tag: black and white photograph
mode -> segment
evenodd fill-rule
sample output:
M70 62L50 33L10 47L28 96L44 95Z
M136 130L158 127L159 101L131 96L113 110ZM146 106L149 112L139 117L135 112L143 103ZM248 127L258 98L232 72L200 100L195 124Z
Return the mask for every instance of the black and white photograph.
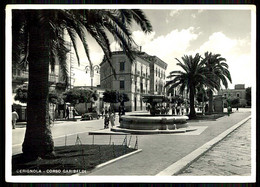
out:
M6 55L5 68L6 120L5 181L10 182L158 182L174 183L179 182L256 182L256 7L252 5L110 5L39 5L6 5L5 42Z

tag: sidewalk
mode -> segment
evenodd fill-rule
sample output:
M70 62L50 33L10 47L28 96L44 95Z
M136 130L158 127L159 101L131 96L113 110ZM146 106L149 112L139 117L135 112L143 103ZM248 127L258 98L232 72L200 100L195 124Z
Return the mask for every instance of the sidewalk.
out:
M201 176L205 175L220 176L250 176L252 167L251 164L251 120L248 121L235 130L231 133L215 146L210 150L193 163L187 168L178 175L181 176Z
M206 126L205 130L198 135L186 134L171 134L161 135L163 134L155 135L138 135L138 141L139 139L138 147L142 152L127 158L125 158L114 163L106 166L89 174L90 175L152 175L152 176L156 175L160 172L198 148L204 144L208 142L223 132L249 116L251 115L251 112L237 112L229 116L223 117L216 121L195 122L188 124L191 126ZM101 136L105 138L105 134ZM121 136L119 135L113 135L116 136Z

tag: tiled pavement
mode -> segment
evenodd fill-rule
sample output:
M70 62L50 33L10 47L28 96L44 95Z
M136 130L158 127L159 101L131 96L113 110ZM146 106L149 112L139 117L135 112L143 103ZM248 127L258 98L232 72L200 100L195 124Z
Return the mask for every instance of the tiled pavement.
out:
M229 135L201 157L182 172L179 176L201 176L205 175L220 176L233 176L231 175L247 176L251 174L251 120L248 121Z

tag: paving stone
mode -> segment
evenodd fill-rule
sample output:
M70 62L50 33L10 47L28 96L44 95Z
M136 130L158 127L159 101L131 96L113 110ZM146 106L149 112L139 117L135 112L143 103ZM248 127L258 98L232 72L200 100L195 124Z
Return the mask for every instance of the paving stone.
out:
M239 175L243 176L250 175L251 169L251 119L244 124L240 127L234 131L210 150L194 162L179 175L185 176L187 175L191 176L214 175L218 176L223 175L228 176Z

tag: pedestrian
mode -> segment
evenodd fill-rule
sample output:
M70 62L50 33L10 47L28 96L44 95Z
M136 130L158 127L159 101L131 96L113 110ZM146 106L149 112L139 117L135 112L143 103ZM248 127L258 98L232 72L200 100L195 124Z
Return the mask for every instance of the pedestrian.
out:
M101 111L102 118L103 120L104 112L104 108L102 108Z
M238 107L237 105L236 111L238 111Z
M109 126L109 114L107 113L105 113L104 122L104 129L108 128Z
M205 106L205 113L208 113L208 109L209 107L207 103Z
M112 127L116 124L114 123L115 121L115 116L113 112L110 112L109 115L109 120L111 124L111 128Z
M12 116L12 128L15 129L16 127L16 122L19 118L19 116L15 109L13 109Z
M177 115L180 115L180 104L177 105L177 111L176 109Z
M66 110L66 115L65 119L69 119L69 111L70 113L69 108L68 106Z
M184 106L185 105L181 104L181 115L184 115Z
M175 104L173 104L172 107L172 115L175 115Z
M119 117L119 124L121 122L122 108L122 106L120 104L118 113Z
M189 105L187 105L186 108L186 115L189 115Z
M49 124L52 124L52 115L50 111L49 112Z
M231 111L231 107L229 105L227 109L228 111L228 116L230 116Z
M74 107L72 113L73 111L73 119L75 119L75 116L78 115L77 111L75 109Z

